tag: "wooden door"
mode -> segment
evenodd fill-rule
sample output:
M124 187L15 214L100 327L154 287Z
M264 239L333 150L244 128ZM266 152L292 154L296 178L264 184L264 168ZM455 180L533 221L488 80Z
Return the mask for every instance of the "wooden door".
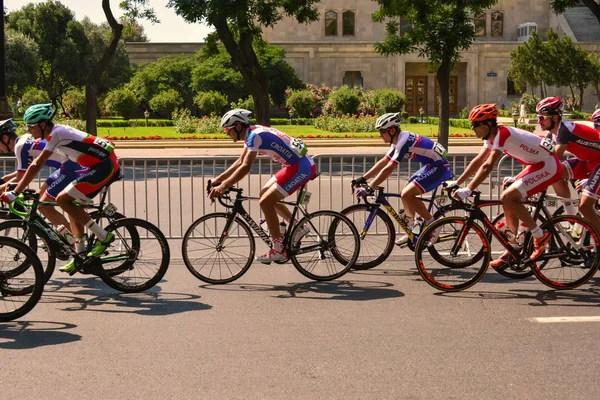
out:
M422 107L426 115L427 113L427 88L428 76L407 76L405 83L405 91L406 101L405 110L412 115L420 115L419 111Z
M457 99L458 77L456 76L450 76L449 85L449 115L458 115L457 104ZM437 115L439 114L439 110L438 91L439 85L436 78L435 91L435 114Z

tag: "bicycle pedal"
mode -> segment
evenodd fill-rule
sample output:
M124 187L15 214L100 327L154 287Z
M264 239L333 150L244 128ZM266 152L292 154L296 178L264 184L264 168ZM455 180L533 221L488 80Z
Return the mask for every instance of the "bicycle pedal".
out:
M403 248L404 248L408 246L408 242L403 242L405 243L395 243L395 245L402 249Z

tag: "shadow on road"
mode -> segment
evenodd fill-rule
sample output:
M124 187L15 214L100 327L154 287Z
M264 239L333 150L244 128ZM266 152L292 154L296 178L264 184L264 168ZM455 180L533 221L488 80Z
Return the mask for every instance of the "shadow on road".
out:
M71 279L69 280L52 280L48 282L40 302L45 303L59 303L65 305L64 311L79 311L83 310L110 313L132 313L140 315L155 316L171 315L186 312L212 309L210 305L198 301L199 295L163 292L159 285L145 292L128 294L118 292L106 286L100 279Z
M40 321L14 321L12 322L0 324L0 349L11 349L16 350L37 348L38 347L63 344L80 340L82 336L65 331L78 327L76 325L67 323Z
M391 288L393 285L389 283L369 281L356 281L341 280L330 282L310 282L285 285L243 284L233 284L217 286L209 285L202 285L201 288L212 290L239 291L253 291L282 292L273 296L277 298L293 298L327 300L341 300L360 301L377 300L381 299L403 297L404 293Z

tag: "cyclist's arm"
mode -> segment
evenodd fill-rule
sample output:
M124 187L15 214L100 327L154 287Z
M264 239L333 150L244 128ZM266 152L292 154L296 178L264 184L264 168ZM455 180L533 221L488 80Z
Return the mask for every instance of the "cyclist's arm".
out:
M234 185L250 172L251 167L257 156L259 152L252 151L254 152L245 152L245 156L241 162L239 167L226 179L220 185L226 189Z
M43 167L48 159L52 156L53 152L49 150L44 150L39 156L32 161L27 170L21 179L15 190L17 193L21 193L29 184L40 171Z
M490 148L482 147L480 151L476 157L472 160L461 175L457 180L457 185L462 185L466 180L472 176L478 171L489 156L490 152L492 151Z
M3 182L0 186L0 193L4 192L9 184L13 182L18 181L19 178L17 170L13 172L6 175L1 178L0 179Z
M472 191L476 190L476 189L489 175L493 170L496 164L503 154L504 153L498 150L494 150L487 158L485 162L484 162L472 181L471 181L467 187Z
M247 148L245 148L240 156L229 168L211 182L213 185L222 183L223 182L228 178L242 165L242 161L247 153Z
M381 170L387 165L389 161L387 157L384 157L381 159L366 173L362 176L366 179L369 179L373 177L378 175Z
M376 188L382 184L391 174L397 166L398 165L394 162L384 159L383 160L387 161L387 165L384 166L376 177L369 183L369 187Z
M555 152L558 156L560 158L563 156L566 150L567 146L567 144L556 144L555 147Z

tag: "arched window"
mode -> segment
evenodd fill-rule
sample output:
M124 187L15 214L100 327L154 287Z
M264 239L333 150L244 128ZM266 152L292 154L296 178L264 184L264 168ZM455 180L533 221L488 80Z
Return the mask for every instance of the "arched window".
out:
M343 85L346 85L351 88L356 87L363 87L363 79L360 71L348 71L344 73L343 81Z
M475 36L486 36L486 15L487 14L483 13L482 14L473 16L475 17L474 18Z
M347 11L343 12L342 16L343 18L343 36L350 36L355 35L355 13L352 11Z
M499 11L495 11L491 13L491 36L503 36L503 12Z
M325 14L325 35L328 36L337 36L337 12L333 11L327 11Z

